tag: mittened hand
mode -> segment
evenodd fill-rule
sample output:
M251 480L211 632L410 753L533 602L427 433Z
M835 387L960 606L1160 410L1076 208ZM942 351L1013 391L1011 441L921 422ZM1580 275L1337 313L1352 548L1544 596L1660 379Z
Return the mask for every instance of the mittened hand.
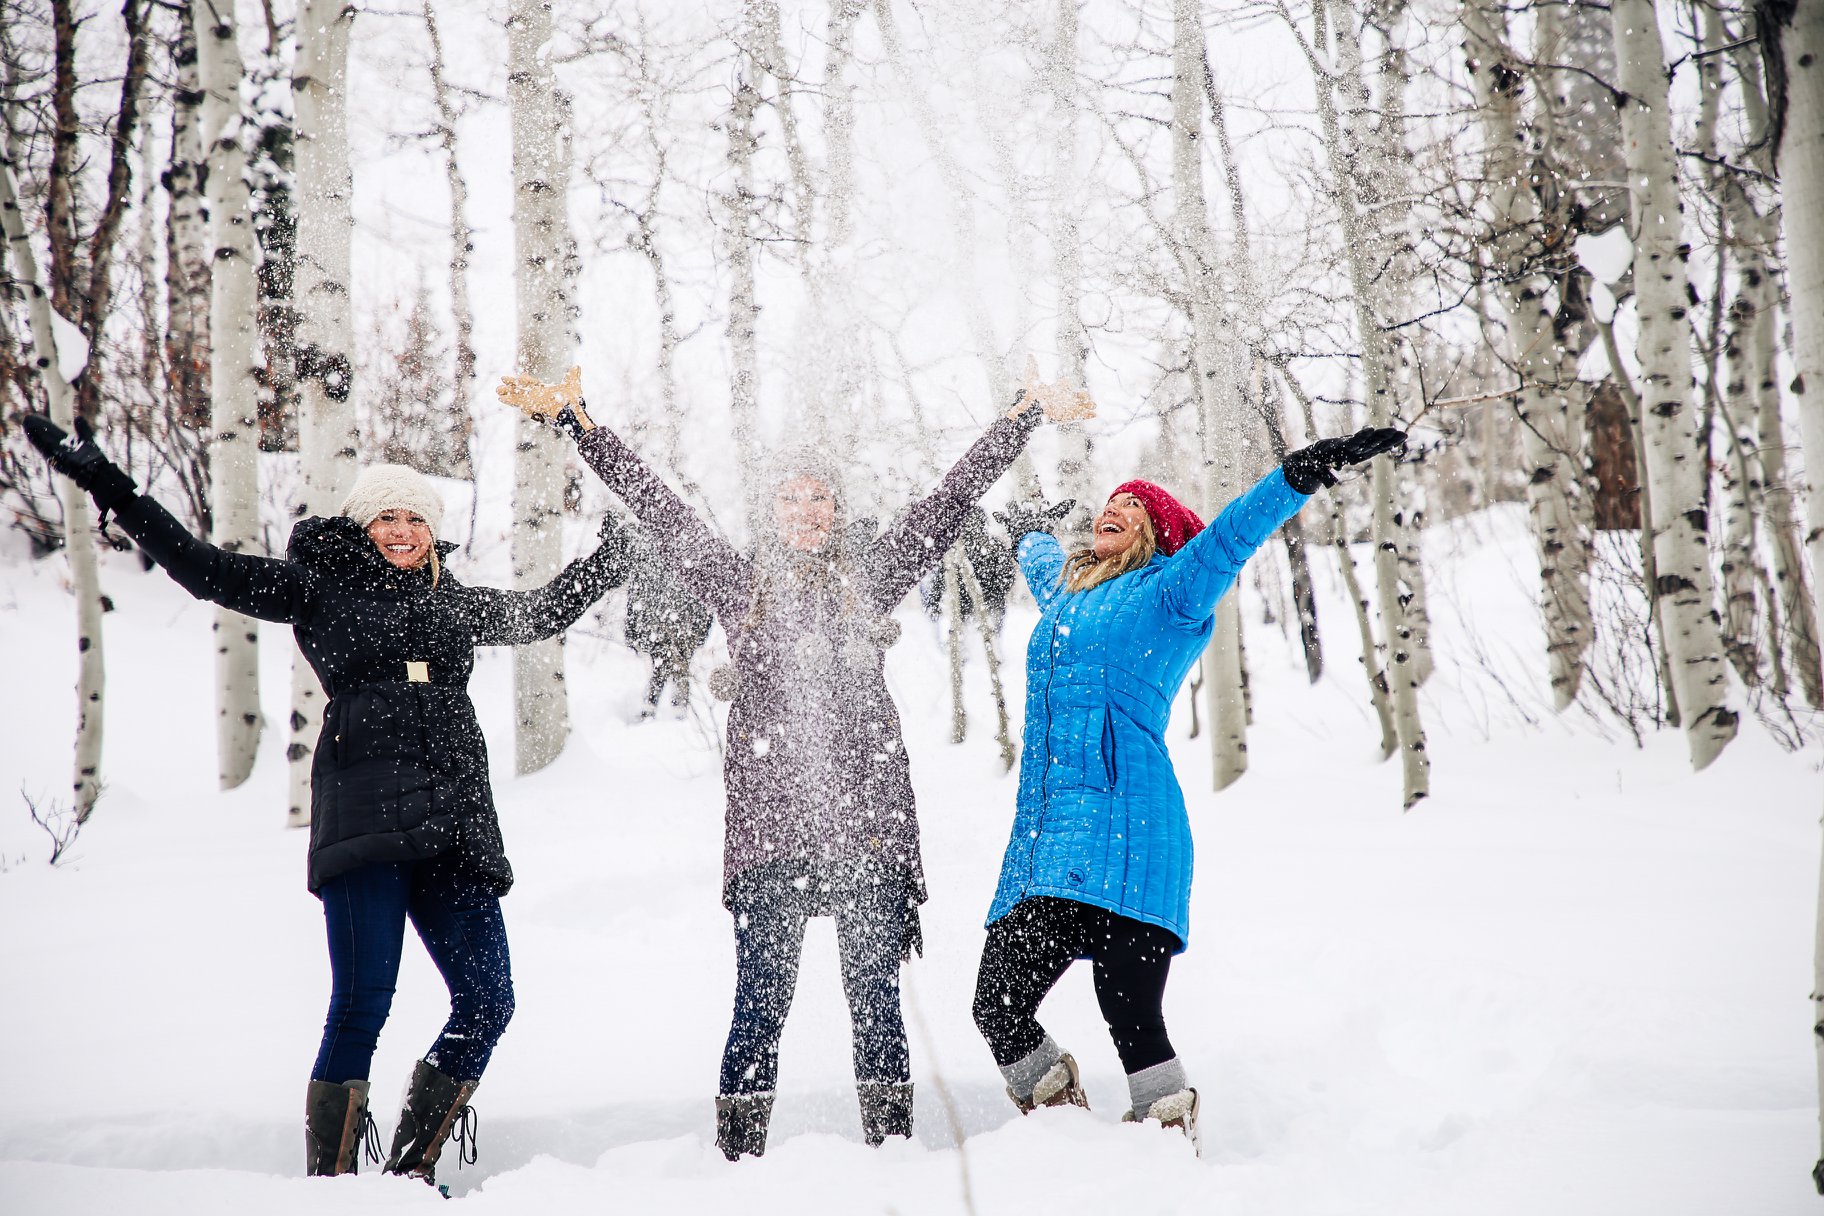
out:
M43 414L27 414L22 421L29 441L44 455L55 470L69 477L93 498L98 508L105 514L135 496L138 485L109 459L93 441L93 432L86 420L79 418L74 422L75 434L70 435Z
M531 376L509 374L503 377L496 389L496 396L502 403L521 410L532 420L568 431L576 439L596 427L588 415L583 401L580 366L573 366L561 382L549 384Z
M1298 493L1311 494L1321 487L1337 485L1336 471L1346 466L1364 462L1375 456L1405 446L1406 435L1395 428L1362 428L1351 436L1327 438L1288 454L1282 463L1282 470L1289 485Z
M1051 534L1059 524L1075 507L1075 499L1067 499L1048 507L1041 502L1011 502L1006 511L993 513L993 518L1005 527L1010 541L1016 548L1023 537L1031 533Z

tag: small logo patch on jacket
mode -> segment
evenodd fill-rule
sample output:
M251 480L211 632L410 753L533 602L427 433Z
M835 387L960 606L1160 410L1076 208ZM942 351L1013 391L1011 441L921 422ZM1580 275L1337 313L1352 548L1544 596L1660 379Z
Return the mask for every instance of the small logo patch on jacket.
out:
M1067 879L1073 885L1083 885L1086 880L1086 874L1080 869L1072 867L1068 872Z

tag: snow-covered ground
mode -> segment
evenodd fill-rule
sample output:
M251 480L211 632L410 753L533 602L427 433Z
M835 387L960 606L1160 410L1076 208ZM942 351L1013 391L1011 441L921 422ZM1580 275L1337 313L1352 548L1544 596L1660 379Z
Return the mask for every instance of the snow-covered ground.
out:
M1041 1014L1084 1065L1093 1110L1016 1115L968 1016L975 962L1014 794L995 753L984 664L970 666L971 739L949 746L946 676L933 630L909 607L889 666L911 744L933 895L924 915L929 955L906 973L920 1129L916 1143L863 1147L848 1072L848 1036L829 922L815 922L783 1053L781 1094L768 1156L729 1166L714 1149L711 1102L733 981L731 936L719 901L720 765L706 720L631 723L644 665L597 627L571 636L576 735L559 763L528 779L511 776L508 653L485 653L473 689L495 751L496 794L520 884L506 902L520 1008L479 1093L480 1161L443 1171L461 1205L477 1212L1087 1212L1676 1214L1813 1212L1816 1109L1807 997L1819 849L1819 754L1787 754L1751 722L1710 772L1692 776L1675 733L1634 746L1582 717L1542 715L1520 519L1497 513L1437 533L1440 671L1427 690L1436 794L1402 815L1395 766L1378 763L1344 607L1319 554L1332 671L1309 688L1294 649L1248 600L1255 719L1249 776L1223 796L1208 794L1208 757L1181 704L1172 733L1199 840L1192 949L1176 963L1166 1009L1174 1040L1204 1096L1206 1155L1197 1161L1181 1139L1118 1123L1126 1091L1082 968L1068 975ZM283 736L271 729L253 781L228 795L214 789L209 614L127 556L109 559L107 795L66 863L53 869L15 791L54 796L67 786L73 652L62 564L7 556L0 578L0 861L0 1212L165 1214L431 1210L440 1199L397 1178L302 1179L301 1108L329 982L317 902L303 888L303 835L282 829ZM373 1073L384 1132L408 1069L443 1017L439 978L413 946ZM267 714L282 716L289 633L263 632ZM1030 609L1006 623L1015 687Z

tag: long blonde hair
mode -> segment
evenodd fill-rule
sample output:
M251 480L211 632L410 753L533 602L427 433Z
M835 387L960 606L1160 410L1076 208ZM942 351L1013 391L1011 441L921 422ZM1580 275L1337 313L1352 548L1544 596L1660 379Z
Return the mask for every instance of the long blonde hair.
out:
M1157 540L1150 516L1141 515L1139 535L1124 551L1104 559L1098 559L1092 546L1076 550L1066 560L1061 577L1062 586L1067 593L1084 592L1129 572L1142 568L1150 562L1157 551Z

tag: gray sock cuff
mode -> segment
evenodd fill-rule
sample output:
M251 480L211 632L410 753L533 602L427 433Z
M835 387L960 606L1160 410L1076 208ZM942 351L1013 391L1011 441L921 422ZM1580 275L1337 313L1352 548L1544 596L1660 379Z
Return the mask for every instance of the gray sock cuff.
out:
M1010 1091L1021 1100L1030 1100L1035 1086L1062 1057L1062 1049L1048 1034L1038 1047L1026 1056L1012 1064L999 1069Z
M1173 1058L1128 1075L1132 1109L1136 1116L1143 1118L1154 1102L1160 1099L1183 1091L1188 1088L1188 1079L1181 1059Z

